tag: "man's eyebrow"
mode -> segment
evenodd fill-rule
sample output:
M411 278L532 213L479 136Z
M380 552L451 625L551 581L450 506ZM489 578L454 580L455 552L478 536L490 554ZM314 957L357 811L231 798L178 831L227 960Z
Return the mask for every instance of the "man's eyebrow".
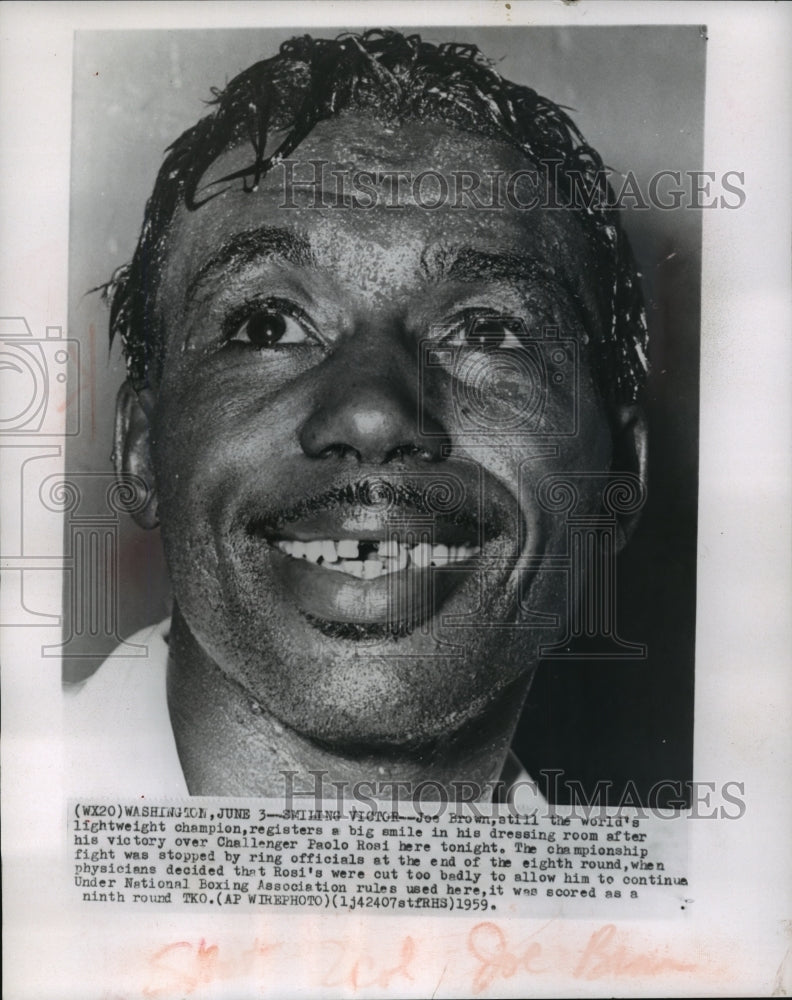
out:
M530 255L504 251L485 251L471 246L464 246L452 249L440 268L443 274L437 275L435 269L429 266L429 279L440 277L453 280L468 281L508 279L519 280L542 278L562 285L556 274L540 259Z
M305 237L289 229L276 226L263 226L258 228L237 233L230 237L203 262L188 283L186 297L189 302L198 287L209 278L219 273L237 270L268 257L277 257L286 262L305 267L314 264L314 257L308 241Z

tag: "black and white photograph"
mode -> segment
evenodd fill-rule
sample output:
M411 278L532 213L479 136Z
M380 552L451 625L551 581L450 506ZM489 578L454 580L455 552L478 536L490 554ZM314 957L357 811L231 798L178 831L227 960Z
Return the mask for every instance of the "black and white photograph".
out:
M143 32L77 34L73 134L70 331L83 331L82 354L98 358L92 427L66 445L75 538L66 593L64 667L69 712L80 740L77 774L132 793L281 795L286 770L308 791L322 770L328 782L373 782L375 798L406 797L424 780L438 781L448 795L505 796L516 780L533 780L542 799L687 805L692 774L701 220L705 203L736 210L745 196L739 174L711 179L702 168L706 36L701 27L352 29L347 32ZM117 524L83 522L117 482ZM100 609L90 579L99 563Z

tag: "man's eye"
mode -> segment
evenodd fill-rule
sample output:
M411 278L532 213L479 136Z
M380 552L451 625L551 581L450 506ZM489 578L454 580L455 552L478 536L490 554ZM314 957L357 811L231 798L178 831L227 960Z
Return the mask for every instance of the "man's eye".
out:
M229 342L248 343L257 348L269 348L289 344L304 343L310 339L300 320L278 309L260 309L248 316L235 330L229 338Z
M476 350L485 350L498 348L505 349L515 349L520 347L525 336L525 330L522 320L511 317L473 317L468 321L466 335L466 344Z
M498 349L513 350L522 347L527 336L524 321L519 317L488 314L465 315L451 339L460 346L465 346L473 350L486 352Z

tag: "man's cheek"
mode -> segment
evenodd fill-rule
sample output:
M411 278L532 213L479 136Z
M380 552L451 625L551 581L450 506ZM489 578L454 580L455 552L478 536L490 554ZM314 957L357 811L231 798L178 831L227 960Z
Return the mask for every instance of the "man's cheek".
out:
M211 523L211 511L217 508L232 481L225 464L223 447L206 433L200 435L195 431L186 432L183 427L180 432L163 437L158 443L154 457L161 531L168 567L173 578L187 577L204 588L215 582L217 575L216 525Z

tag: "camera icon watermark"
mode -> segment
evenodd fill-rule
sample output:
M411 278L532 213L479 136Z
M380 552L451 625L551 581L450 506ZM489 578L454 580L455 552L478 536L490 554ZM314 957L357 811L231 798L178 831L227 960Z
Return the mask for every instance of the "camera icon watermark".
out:
M571 437L578 433L579 344L576 339L561 337L558 326L546 325L539 332L530 330L522 318L504 315L479 317L470 320L464 333L464 342L452 342L448 332L441 330L421 341L418 373L420 433L430 437L438 433L426 416L432 412L432 398L436 391L436 375L443 372L450 378L455 426L461 434L475 438L512 437L522 435L546 438ZM552 420L547 402L555 394L563 395L565 405L552 409Z
M80 430L79 405L70 405L71 400L79 400L80 346L78 341L63 337L62 327L47 327L43 338L34 337L27 320L22 317L0 317L0 371L3 377L4 389L0 398L0 435L76 435Z

